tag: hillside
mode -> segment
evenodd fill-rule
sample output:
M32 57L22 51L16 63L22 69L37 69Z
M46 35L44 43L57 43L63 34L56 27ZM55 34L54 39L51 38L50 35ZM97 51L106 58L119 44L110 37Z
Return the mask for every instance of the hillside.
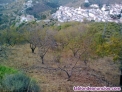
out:
M74 1L67 3L66 6L73 7L77 7L81 6L84 2L84 0L74 0Z
M122 3L122 1L120 0L89 0L90 4L111 4L118 3ZM66 4L68 6L73 7L77 7L81 6L84 2L86 0L73 0L73 1Z
M76 91L83 92L89 91L96 92L96 91L103 92L103 91L110 92L110 91L115 92L121 91L122 83L121 76L122 78L122 23L112 22L106 21L102 22L93 21L101 18L102 21L104 18L109 19L104 11L107 12L101 8L94 9L89 9L84 7L84 9L80 8L80 6L84 4L84 0L0 0L0 92L72 92ZM97 3L103 4L116 3L120 3L121 0L89 0L91 4ZM110 8L114 13L118 12L122 14L122 4L117 4L112 6L114 7L118 6L115 11L111 6ZM60 19L67 20L63 22L58 21L58 19L53 18L53 14L57 9L62 11L55 13L61 21ZM83 19L83 22L75 22L75 20L79 20ZM71 18L73 21L68 22ZM79 7L76 9L71 7ZM10 3L8 4L2 4L4 3ZM66 14L70 14L67 17ZM84 19L82 16L86 17ZM90 21L87 20L88 17ZM50 19L49 17L52 15Z
M34 6L26 9L26 13L32 15L34 15L36 17L37 16L41 16L41 12L42 13L46 11L52 10L52 11L56 9L58 7L60 7L55 3L54 3L43 1L38 2L40 3L35 3Z
M32 91L35 89L30 89L30 92L74 92L73 89L74 86L78 86L80 85L84 87L90 86L91 87L119 87L120 79L120 72L119 68L121 67L120 64L122 56L121 52L122 50L122 37L120 33L120 25L113 23L109 23L105 26L107 31L103 33L105 23L85 23L72 22L68 23L63 23L59 26L53 26L43 27L42 24L34 23L26 24L17 28L12 26L8 29L0 31L0 42L4 45L0 45L0 64L5 66L10 67L9 70L13 68L27 75L32 79L36 81L32 86L37 89L39 87L42 91ZM22 80L28 78L25 76L20 76L16 75L15 79L10 77L16 74L10 74L10 72L6 71L0 67L0 72L3 77L0 77L0 92L28 92L26 91L19 91L21 90L20 86L17 91L12 91L7 88L8 86L14 90L15 90L16 86L21 84L24 85L29 80ZM23 89L31 88L29 86L22 86ZM3 84L4 83L8 84L7 87ZM112 92L117 92L116 90ZM5 81L8 79L9 81Z
M10 3L16 0L0 0L0 4L6 3Z
M121 0L89 0L91 4L92 3L96 3L107 4L107 3L110 4L118 3L122 2Z

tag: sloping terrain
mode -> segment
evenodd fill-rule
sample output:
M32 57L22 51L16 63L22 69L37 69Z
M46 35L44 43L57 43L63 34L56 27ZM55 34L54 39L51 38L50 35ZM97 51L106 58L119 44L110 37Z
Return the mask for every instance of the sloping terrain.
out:
M105 4L111 4L118 3L122 2L121 0L89 0L91 4L92 3L97 3L100 4L98 3Z
M100 5L105 4L111 4L118 3L122 3L122 1L120 0L89 0L90 4L102 4ZM79 7L83 4L85 0L75 0L71 1L65 5L72 7Z
M79 61L79 62L73 72L73 74L71 78L71 81L67 81L67 77L66 73L57 68L58 67L56 63L52 61L53 57L53 55L51 51L49 51L45 58L45 65L41 64L41 61L38 55L38 53L37 48L35 54L32 54L30 48L28 48L29 46L29 44L24 44L26 45L18 45L11 48L12 50L12 51L7 60L7 62L3 63L9 66L17 68L24 71L25 72L30 76L35 79L36 79L41 88L42 92L74 92L73 90L73 86L94 86L101 87L106 86L108 87L119 86L119 71L117 67L119 66L113 62L112 62L111 58L107 58L101 59L94 61L89 62L88 65L89 67L84 66L84 63ZM61 65L63 66L67 64L67 66L69 62L75 62L76 58L68 59L71 58L71 55L68 55L68 53L64 53L61 61ZM67 67L70 71L70 69L71 64L69 67Z
M0 4L6 3L10 3L16 0L0 0Z
M29 14L35 14L43 12L50 10L51 10L58 7L59 6L53 3L45 2L41 2L36 4L32 7L27 9L26 12Z

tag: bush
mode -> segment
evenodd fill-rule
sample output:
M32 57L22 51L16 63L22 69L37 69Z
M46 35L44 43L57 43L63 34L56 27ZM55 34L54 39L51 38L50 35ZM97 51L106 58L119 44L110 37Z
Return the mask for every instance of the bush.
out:
M4 79L3 77L2 84L3 90L11 92L39 92L39 87L34 80L30 79L29 77L22 73L16 73L18 74L14 74L6 75Z

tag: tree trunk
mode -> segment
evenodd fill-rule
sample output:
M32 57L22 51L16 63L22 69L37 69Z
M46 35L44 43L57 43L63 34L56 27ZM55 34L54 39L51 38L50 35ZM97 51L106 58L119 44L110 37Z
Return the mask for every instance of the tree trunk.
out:
M122 75L120 75L120 86L122 86Z
M120 80L120 86L122 86L122 69L121 67L121 71Z
M11 45L11 41L9 40L12 38L8 38L6 39L8 44Z
M33 54L35 50L35 48L31 48L32 52Z
M87 66L87 60L84 60L85 65Z
M2 51L2 46L0 46L0 51Z
M68 77L68 80L66 81L71 81L71 76L67 71L66 73Z
M71 81L71 76L68 76L68 80L66 81Z
M42 64L44 64L44 56L41 56Z
M76 56L76 52L73 52L74 58Z
M33 54L34 52L36 47L37 46L30 43L30 47Z

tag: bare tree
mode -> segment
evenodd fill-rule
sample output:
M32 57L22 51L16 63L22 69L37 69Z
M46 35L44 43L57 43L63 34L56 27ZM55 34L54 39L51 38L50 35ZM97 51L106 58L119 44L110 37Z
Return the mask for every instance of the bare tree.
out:
M24 30L27 32L25 32L25 36L24 36L26 41L30 44L30 46L32 53L34 53L37 46L39 42L40 36L40 30L42 30L41 26L40 25L31 23L32 24L28 24L25 28L24 26Z
M30 47L33 54L36 48L38 43L39 35L37 30L35 30L35 31L30 33L30 38L29 36L28 42L30 45Z
M91 59L92 54L94 54L94 52L91 48L92 40L92 36L86 36L88 37L83 37L83 40L81 46L82 44L82 46L78 54L79 54L80 60L83 60L85 65L87 66L87 64L90 57Z
M37 31L33 32L27 32L25 36L26 41L30 44L30 48L32 53L34 53L37 46L38 41L37 43L38 40L37 40L39 36L37 32Z
M73 74L74 70L75 69L77 64L79 60L79 58L77 58L77 59L72 67L70 66L71 67L70 70L68 67L64 66L63 67L59 66L58 67L60 70L66 73L68 81L71 81L71 78ZM67 67L68 69L66 69ZM73 63L73 62L72 61L72 63Z
M39 55L42 61L42 64L44 64L44 58L46 54L51 47L55 45L54 36L53 38L54 34L52 33L50 32L52 31L45 31L44 29L44 34L41 34L41 36L38 40L38 43Z
M54 60L57 64L58 69L59 69L64 72L65 72L67 76L67 80L70 81L71 81L71 78L73 74L75 68L80 58L78 57L74 57L78 59L74 62L71 62L71 64L68 63L68 65L64 64L66 65L61 66L60 59L62 58L61 54L62 54L64 48L62 47L65 45L57 45L54 52L56 51L56 53L54 57ZM71 60L73 60L72 58ZM74 66L71 66L72 65Z
M73 56L76 57L77 53L80 51L81 47L81 45L79 41L77 41L81 39L72 39L69 43L68 48L69 46L69 49L73 52Z

